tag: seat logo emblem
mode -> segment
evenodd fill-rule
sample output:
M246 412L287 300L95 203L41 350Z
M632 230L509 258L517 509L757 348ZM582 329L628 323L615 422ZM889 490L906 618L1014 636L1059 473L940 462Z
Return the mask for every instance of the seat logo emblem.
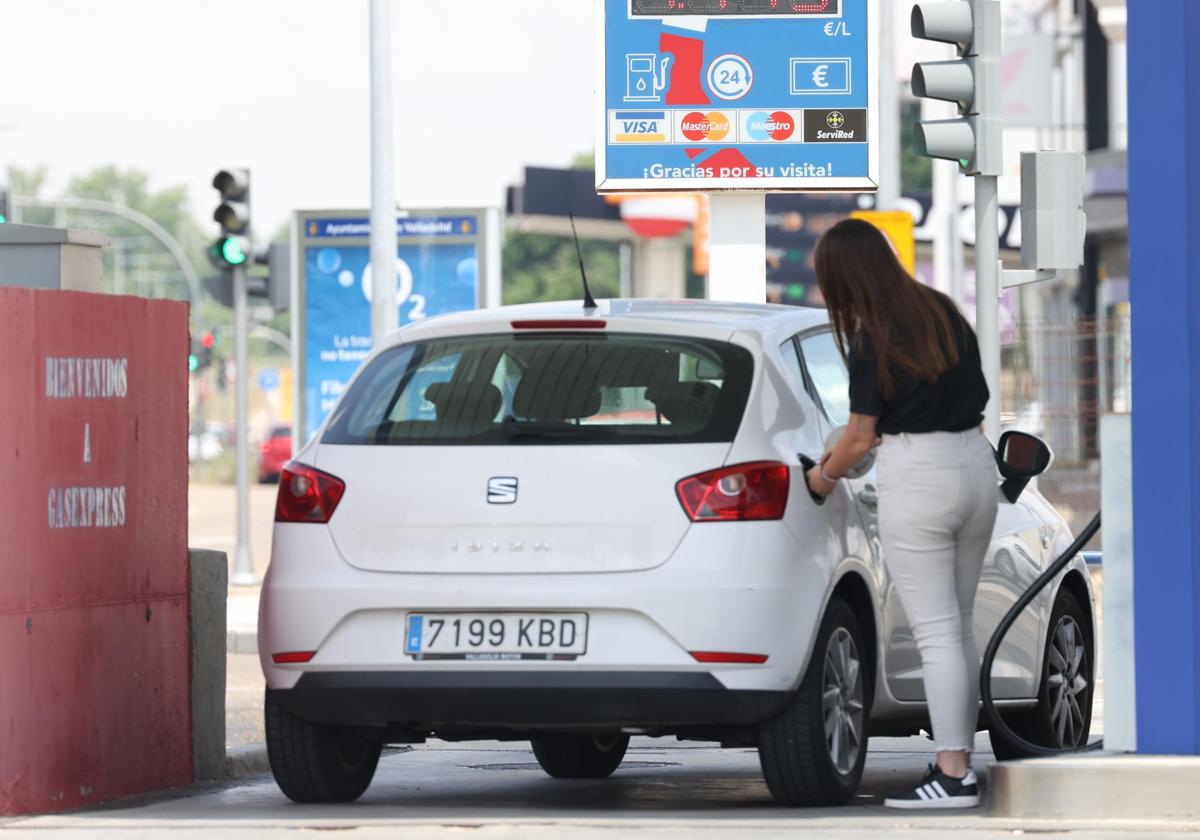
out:
M518 481L517 477L494 477L489 479L487 491L487 503L492 504L513 504L517 501Z

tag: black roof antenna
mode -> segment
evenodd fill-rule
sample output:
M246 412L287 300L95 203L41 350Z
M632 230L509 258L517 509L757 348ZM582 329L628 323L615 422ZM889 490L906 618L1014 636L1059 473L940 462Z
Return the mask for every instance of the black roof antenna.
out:
M580 244L575 224L573 213L568 213L570 221L580 269L584 292L584 309L597 309L597 304L590 291Z

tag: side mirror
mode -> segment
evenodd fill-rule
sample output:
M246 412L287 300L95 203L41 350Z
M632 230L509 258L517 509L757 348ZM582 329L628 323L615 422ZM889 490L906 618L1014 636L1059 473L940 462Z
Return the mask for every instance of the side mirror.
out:
M1048 445L1038 437L1024 432L1011 430L1002 434L997 447L996 459L1001 476L1004 480L1001 486L1001 492L1010 503L1015 503L1031 480L1047 471L1053 460L1053 455Z

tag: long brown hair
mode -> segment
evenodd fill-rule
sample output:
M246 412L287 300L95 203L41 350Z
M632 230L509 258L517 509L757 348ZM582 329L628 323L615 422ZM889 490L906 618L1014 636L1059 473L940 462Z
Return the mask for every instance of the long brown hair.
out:
M870 340L877 369L877 380L884 400L896 396L897 373L905 373L931 383L959 361L957 330L951 313L960 318L950 299L914 280L900 262L884 235L874 226L862 220L848 219L837 224L822 237L815 251L815 267L819 285L828 308L840 350L844 357L861 334Z

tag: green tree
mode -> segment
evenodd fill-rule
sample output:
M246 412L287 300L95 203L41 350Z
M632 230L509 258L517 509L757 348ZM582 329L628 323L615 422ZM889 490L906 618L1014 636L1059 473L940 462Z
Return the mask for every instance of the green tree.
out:
M124 169L107 164L71 178L61 196L48 196L49 169L45 167L12 170L10 177L14 194L24 198L52 204L53 198L92 199L128 207L153 219L179 242L197 272L202 275L207 271L202 230L191 212L186 187L178 185L155 190L147 173L137 169ZM158 240L141 226L114 214L101 211L49 206L22 206L21 221L32 224L59 225L102 232L112 240L103 253L102 291L189 300L190 289L177 262Z
M99 200L128 207L152 218L181 244L197 272L202 276L207 272L203 232L191 211L187 188L181 184L154 189L149 174L139 169L124 169L108 164L72 178L65 193L68 197ZM105 276L112 291L123 291L144 296L186 299L191 295L185 277L174 259L155 238L135 223L104 213L75 210L68 214L70 224L102 231L112 237L112 245L105 253Z
M10 193L15 196L39 198L43 195L50 172L48 167L43 165L27 169L16 167L10 168L8 172ZM20 223L48 225L53 223L54 213L53 209L34 207L21 207L19 219Z
M506 305L543 301L583 299L583 290L574 243L569 238L546 235L514 232L507 235L502 252L504 280L503 301ZM619 245L613 242L581 240L581 248L591 291L596 298L615 297L619 295Z

